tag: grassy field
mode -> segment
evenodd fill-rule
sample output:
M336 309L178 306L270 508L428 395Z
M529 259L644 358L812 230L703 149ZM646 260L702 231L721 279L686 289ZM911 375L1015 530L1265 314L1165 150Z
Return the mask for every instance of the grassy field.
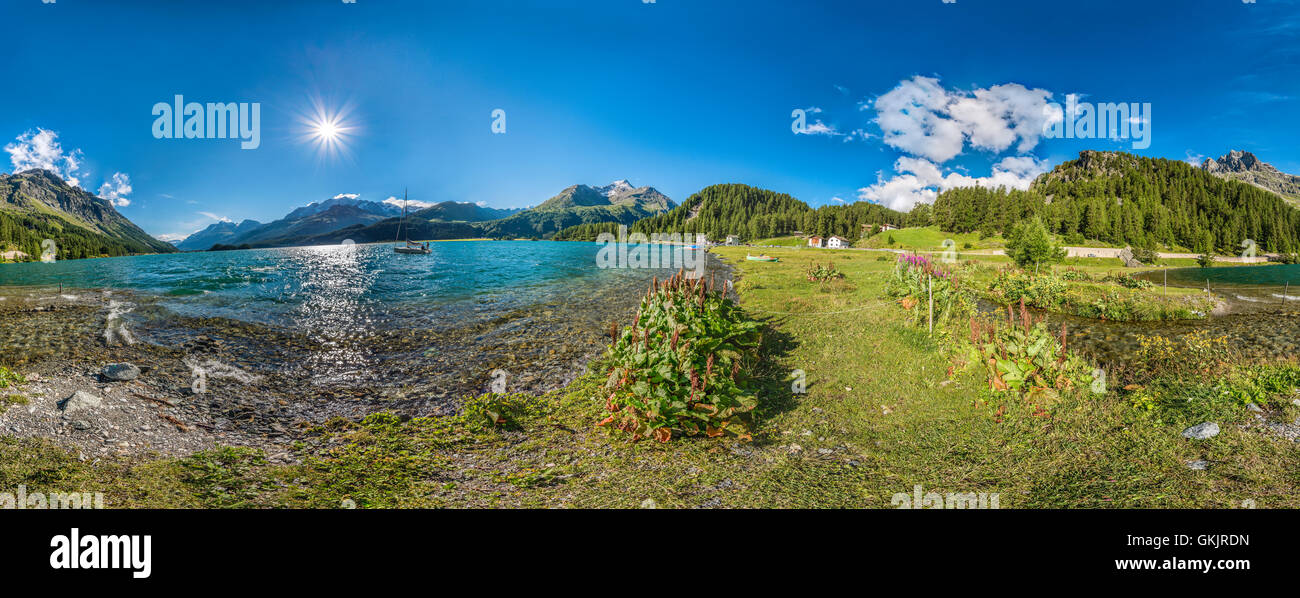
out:
M891 508L894 494L922 492L997 493L1001 508L1237 508L1249 499L1260 508L1300 507L1300 446L1236 424L1252 420L1243 403L1215 403L1213 410L1153 411L1137 407L1123 391L1069 397L1047 417L1035 417L1014 398L992 395L979 368L952 368L953 336L905 326L898 304L882 299L883 282L894 266L894 255L856 251L769 250L781 263L746 262L743 247L714 250L738 268L740 300L751 316L768 323L759 375L764 382L753 440L696 437L662 443L613 438L594 424L605 416L601 375L587 375L564 390L542 397L480 396L458 417L407 420L385 415L324 425L301 443L304 465L270 466L253 449L220 449L180 460L84 463L44 442L0 439L0 488L102 488L109 507L619 507L724 507ZM1208 415L1215 416L1223 432L1209 440L1185 440L1180 430ZM808 282L804 270L829 258L846 277L826 283ZM806 393L793 393L789 376L798 369L806 375ZM1281 418L1292 421L1300 410L1279 399ZM1207 460L1210 468L1194 472L1186 463ZM492 426L488 412L503 416L507 424Z
M808 238L796 236L782 236L756 240L748 244L756 246L777 246L795 248L806 247Z
M927 227L907 228L881 232L868 238L856 241L853 247L884 249L898 249L924 251L942 251L946 240L953 240L955 250L960 251L966 250L997 249L1005 247L1005 242L1000 235L980 240L978 233L955 233L942 231L936 226Z

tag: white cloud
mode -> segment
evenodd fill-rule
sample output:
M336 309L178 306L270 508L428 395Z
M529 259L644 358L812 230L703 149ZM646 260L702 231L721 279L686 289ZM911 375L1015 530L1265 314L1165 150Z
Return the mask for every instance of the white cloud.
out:
M108 200L114 205L120 207L130 206L130 201L128 197L133 191L128 174L116 172L105 182L100 186L97 195Z
M30 130L18 136L15 141L3 147L9 155L15 173L36 169L45 169L54 173L70 185L79 186L79 179L75 174L80 168L83 155L79 149L65 152L58 141L58 132L38 128L35 132Z
M1186 155L1185 162L1193 166L1198 167L1202 164L1206 157L1207 156L1191 151L1193 150L1186 150L1185 155Z
M422 209L430 207L436 204L415 200L406 200L406 204L409 208ZM390 196L381 203L392 205L401 208L403 205L403 200L395 197L396 196Z
M837 196L832 196L831 201L837 202L843 204L841 203L845 203L845 200Z
M221 222L234 222L230 218L212 213L208 212L204 212L200 211L199 214L209 219Z
M918 76L900 82L895 88L877 98L874 103L862 103L860 109L875 108L875 122L882 130L884 143L906 154L896 161L892 178L878 172L876 184L859 189L858 198L879 203L896 210L907 211L918 203L932 203L942 191L960 187L980 186L992 188L1027 189L1038 175L1048 170L1048 163L1029 154L1053 125L1063 121L1063 111L1051 101L1053 94L1045 89L1031 89L1015 82L967 91L946 89L937 78ZM993 164L989 176L975 177L943 167L944 163L966 152L968 146L994 156L1013 149L1018 155L1006 157Z
M1049 164L1032 156L1008 157L993 165L990 177L973 177L955 172L944 173L936 163L920 158L902 157L895 164L895 171L901 173L887 180L881 172L876 184L858 190L859 199L875 202L895 210L907 212L918 203L932 203L941 192L954 188L978 186L990 188L1027 189L1036 177L1049 169Z
M155 235L155 238L165 242L174 242L183 240L189 236L189 234L179 233L164 233L162 234Z
M901 82L895 88L876 99L874 105L877 115L875 122L883 130L885 143L903 152L941 164L963 153L968 142L974 148L997 154L1015 145L1020 153L1031 151L1050 125L1060 120L1063 116L1048 103L1053 93L1042 89L1030 89L1015 83L1000 85L968 92L944 88L936 78L917 76Z
M803 130L798 134L813 135L819 135L838 136L843 135L832 125L828 125L817 119L814 123L806 125Z
M353 193L340 193L331 199L355 199L359 198L359 194Z

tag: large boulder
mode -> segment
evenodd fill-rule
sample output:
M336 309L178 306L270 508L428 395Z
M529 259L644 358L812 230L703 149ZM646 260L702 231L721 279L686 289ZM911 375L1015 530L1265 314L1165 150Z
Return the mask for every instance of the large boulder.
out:
M1142 267L1145 265L1136 259L1133 250L1129 246L1119 252L1118 257L1123 261L1125 268L1135 268Z
M74 413L93 410L97 408L103 403L100 397L84 391L77 391L73 394L59 403L59 408L66 413Z
M136 366L130 363L114 363L104 367L101 372L102 377L111 381L128 381L136 379L142 371Z

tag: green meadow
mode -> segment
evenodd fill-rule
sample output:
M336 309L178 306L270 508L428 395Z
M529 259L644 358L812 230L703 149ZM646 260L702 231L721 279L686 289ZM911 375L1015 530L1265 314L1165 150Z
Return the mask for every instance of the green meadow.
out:
M732 435L633 440L595 425L607 415L602 364L564 390L543 396L487 395L470 400L462 413L453 417L408 419L380 413L360 421L336 420L314 429L298 446L301 465L270 465L256 449L222 448L179 459L84 462L44 441L0 439L0 487L101 488L110 507L430 507L893 508L892 496L915 491L998 494L1001 508L1236 508L1250 503L1262 508L1300 507L1300 446L1241 424L1252 420L1245 402L1208 393L1195 408L1169 405L1170 393L1187 393L1225 379L1226 389L1266 404L1289 422L1300 410L1289 402L1294 377L1264 380L1239 363L1209 381L1184 375L1180 387L1153 381L1142 388L1070 393L1045 416L1026 407L1016 395L993 392L981 366L961 363L964 321L934 332L906 323L900 304L884 296L884 285L896 265L893 253L770 249L779 263L746 262L746 247L715 250L737 268L737 290L746 315L765 324L760 359L752 372L759 389L751 440ZM1223 431L1209 440L1188 440L1180 431L1213 416ZM809 282L806 271L830 260L844 278ZM1115 265L1099 263L1073 265L1100 274ZM1188 462L1209 462L1207 470L1192 470Z

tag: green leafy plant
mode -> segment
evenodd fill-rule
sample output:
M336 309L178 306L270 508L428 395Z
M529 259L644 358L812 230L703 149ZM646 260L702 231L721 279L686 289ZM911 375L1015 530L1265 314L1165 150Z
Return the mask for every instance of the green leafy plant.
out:
M1035 275L1031 272L1009 269L1003 269L998 274L988 288L993 297L1003 304L1008 305L1023 301L1031 306L1048 309L1058 308L1065 299L1066 285L1063 279L1048 273Z
M1102 281L1116 284L1127 289L1145 289L1152 288L1153 284L1150 281L1139 279L1127 274L1112 274L1103 278Z
M633 324L619 331L616 325L610 332L614 342L609 351L606 407L612 414L598 425L630 433L633 440L649 437L667 443L675 434L720 436L729 432L748 440L752 414L758 399L745 371L757 361L762 324L746 317L740 307L703 279L688 279L683 271L661 283L656 277L641 305Z
M1062 280L1074 282L1079 281L1092 281L1091 277L1085 272L1076 268L1068 268L1057 273L1057 274Z
M1018 314L1008 305L1005 323L990 319L970 318L970 336L975 360L984 365L990 390L996 393L1014 393L1024 398L1035 410L1035 415L1046 415L1051 408L1061 400L1064 393L1086 388L1092 380L1091 369L1083 359L1067 350L1066 331L1063 325L1059 334L1052 333L1044 323L1029 313L1023 301Z
M832 263L828 263L824 265L814 263L807 271L807 280L814 282L826 282L832 280L844 278L844 274L836 269Z
M909 320L913 325L927 323L930 313L929 302L932 294L934 305L934 318L936 325L945 324L956 315L970 313L974 308L974 300L953 273L938 266L922 255L900 255L885 290L887 296L897 298L901 306L908 312Z
M11 386L17 386L25 383L26 381L22 375L3 366L0 366L0 389L7 388Z

